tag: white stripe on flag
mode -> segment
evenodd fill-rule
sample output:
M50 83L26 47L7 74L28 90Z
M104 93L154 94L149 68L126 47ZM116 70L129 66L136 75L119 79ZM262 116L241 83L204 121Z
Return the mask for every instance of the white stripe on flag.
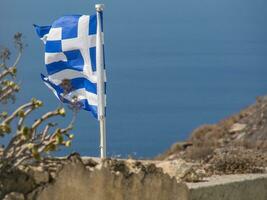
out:
M45 62L46 64L50 64L54 62L65 61L66 63L67 59L64 53L60 52L61 53L47 53L46 51L45 56Z
M52 41L62 40L62 28L60 27L56 28L51 28L48 34L47 40Z

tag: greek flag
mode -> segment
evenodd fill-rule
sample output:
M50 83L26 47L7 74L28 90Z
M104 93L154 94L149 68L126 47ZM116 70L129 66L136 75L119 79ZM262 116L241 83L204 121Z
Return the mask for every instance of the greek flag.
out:
M53 92L60 101L71 104L74 100L79 104L82 109L92 112L95 117L98 118L98 96L99 96L97 87L98 79L96 67L97 57L96 53L97 37L97 30L102 30L101 31L101 36L103 39L103 18L102 12L100 16L101 22L101 28L97 29L97 15L74 15L64 16L55 21L51 26L40 26L34 25L37 33L40 38L44 43L45 47L45 63L48 76L41 74L41 77L44 82ZM105 69L103 69L104 89L104 106L107 104L105 99L106 93L105 85L106 81ZM105 66L103 54L103 65Z

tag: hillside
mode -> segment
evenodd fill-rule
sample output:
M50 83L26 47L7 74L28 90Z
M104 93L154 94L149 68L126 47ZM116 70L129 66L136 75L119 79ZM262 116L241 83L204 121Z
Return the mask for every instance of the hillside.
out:
M246 108L237 114L236 114L213 125L204 125L198 128L193 131L190 138L185 142L178 142L165 152L154 159L158 160L169 160L184 159L189 162L201 164L203 168L213 171L210 173L224 173L228 174L235 173L250 173L263 171L267 166L267 96L257 98L256 103Z

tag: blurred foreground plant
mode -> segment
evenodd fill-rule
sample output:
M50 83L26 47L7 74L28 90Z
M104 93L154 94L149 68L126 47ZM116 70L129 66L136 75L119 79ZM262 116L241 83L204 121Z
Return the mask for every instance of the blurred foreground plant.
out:
M6 144L1 150L0 155L0 175L6 171L17 167L22 164L28 164L41 159L46 153L57 150L61 146L69 147L74 136L68 132L73 128L77 110L77 106L73 106L73 118L67 127L63 128L57 128L57 123L50 123L49 119L58 116L65 117L65 111L63 107L46 113L41 116L33 122L29 124L25 124L25 119L34 111L41 107L44 104L39 100L33 98L31 101L19 107L9 114L5 111L0 112L0 137L4 137L9 134L11 134L10 140ZM16 82L17 65L20 59L23 48L22 37L21 32L14 35L14 40L17 50L18 48L18 55L13 65L9 66L8 67L7 62L10 58L10 51L6 48L1 52L0 57L2 61L0 65L0 103L7 103L9 99L15 101L15 93L19 91L19 86Z
M4 48L1 52L0 54L0 58L2 62L0 65L0 101L1 103L5 103L10 99L14 101L15 99L14 93L18 92L19 90L19 86L15 81L17 71L16 67L21 57L23 48L22 38L22 34L17 32L14 36L14 40L15 46L18 50L18 54L16 58L14 63L10 66L7 65L7 62L10 58L11 53L9 49L8 48Z

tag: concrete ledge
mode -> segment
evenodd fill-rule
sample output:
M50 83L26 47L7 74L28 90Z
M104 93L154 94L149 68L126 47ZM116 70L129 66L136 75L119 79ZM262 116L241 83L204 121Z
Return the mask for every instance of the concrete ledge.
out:
M267 174L247 174L243 175L235 175L215 176L210 178L207 182L195 183L187 183L189 190L189 199L192 200L267 200Z

